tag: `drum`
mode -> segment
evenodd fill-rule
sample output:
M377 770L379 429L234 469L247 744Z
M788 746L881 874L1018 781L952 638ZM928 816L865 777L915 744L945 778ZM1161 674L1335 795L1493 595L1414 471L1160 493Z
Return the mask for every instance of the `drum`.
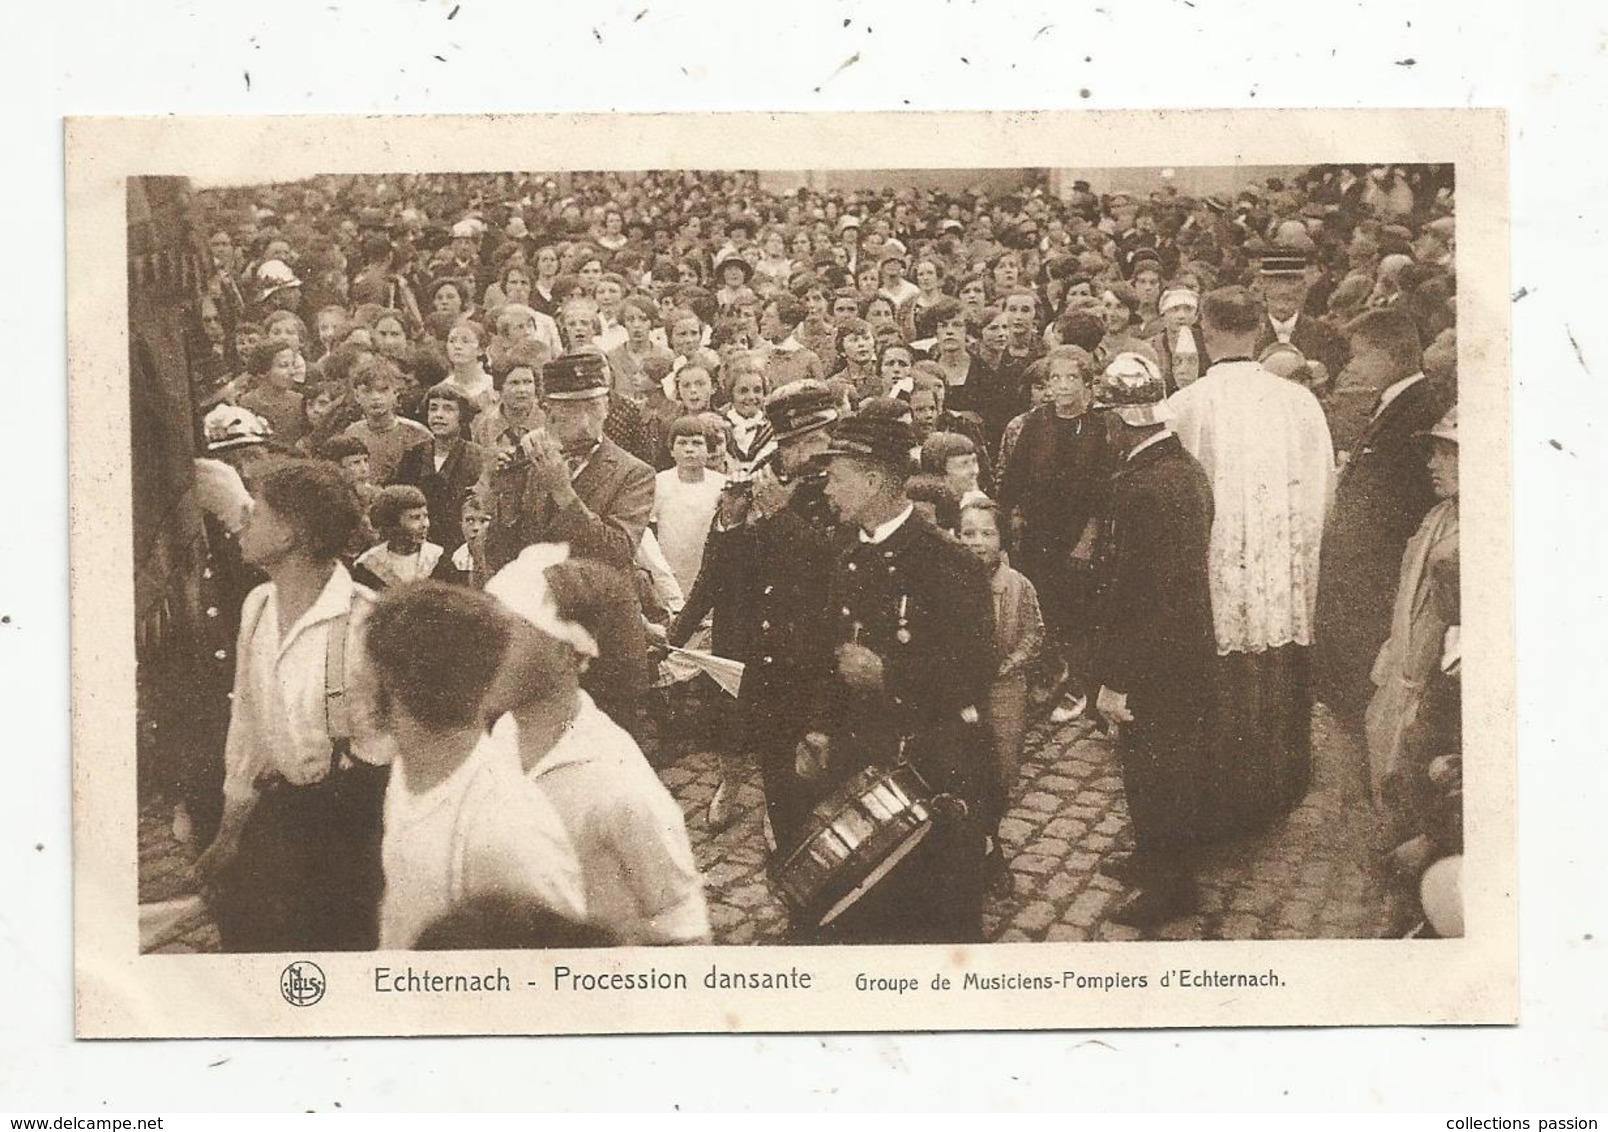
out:
M814 809L810 831L776 871L775 882L794 919L825 927L866 895L926 837L932 828L931 791L919 774L906 764L891 768L870 767L860 771Z

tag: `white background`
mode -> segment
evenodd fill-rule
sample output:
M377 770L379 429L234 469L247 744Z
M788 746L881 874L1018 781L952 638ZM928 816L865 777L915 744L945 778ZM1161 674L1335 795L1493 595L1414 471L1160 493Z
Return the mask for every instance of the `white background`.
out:
M58 2L6 9L1 190L9 253L0 318L11 352L3 395L8 441L0 446L5 542L0 563L0 759L0 1112L82 1112L334 1108L758 1108L1435 1109L1463 1113L1608 1109L1608 889L1602 849L1606 752L1596 706L1604 695L1602 375L1608 375L1608 318L1603 318L1604 112L1608 107L1608 16L1599 4L1203 0L1103 0L1104 7L962 2L673 5L664 0L558 6L465 0L451 21L452 0ZM61 116L71 114L426 113L539 110L764 110L1109 108L1181 106L1507 106L1512 116L1513 290L1529 293L1513 305L1523 939L1521 1027L1500 1029L528 1040L74 1043L71 1038L70 880Z

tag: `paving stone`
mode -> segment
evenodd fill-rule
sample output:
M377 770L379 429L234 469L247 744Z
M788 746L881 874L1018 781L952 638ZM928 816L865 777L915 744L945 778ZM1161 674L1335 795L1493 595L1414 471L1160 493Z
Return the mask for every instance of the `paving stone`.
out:
M732 904L745 909L753 908L765 903L771 899L771 893L767 885L761 884L749 884L733 889L726 893L725 899Z
M1045 938L1046 942L1084 942L1090 938L1090 929L1084 926L1069 924L1063 921L1050 925L1046 931Z
M1107 921L1101 924L1098 930L1098 938L1105 941L1119 942L1134 941L1142 938L1142 933L1134 927Z
M1113 901L1111 894L1097 890L1086 890L1075 899L1061 917L1061 921L1083 927L1093 927L1101 915Z
M1010 868L1014 871L1040 876L1054 871L1057 867L1057 862L1050 858L1030 853L1024 853L1015 857L1009 862Z
M1063 800L1052 794L1036 791L1029 793L1022 798L1020 804L1023 808L1043 813L1052 813L1060 810Z
M1086 822L1070 817L1057 817L1048 822L1044 827L1043 832L1046 836L1057 838L1069 841L1076 841L1085 835L1089 828Z
M1060 859L1066 857L1072 847L1064 840L1052 837L1038 837L1031 843L1031 849L1035 853Z
M1046 878L1039 889L1045 899L1059 905L1077 893L1083 886L1082 878L1066 873L1061 873Z
M1045 901L1039 900L1025 905L1012 919L1013 925L1031 934L1041 934L1057 919L1055 906Z
M1024 820L1014 817L1003 817L1000 822L998 833L1000 840L1008 845L1020 847L1033 832L1033 827Z

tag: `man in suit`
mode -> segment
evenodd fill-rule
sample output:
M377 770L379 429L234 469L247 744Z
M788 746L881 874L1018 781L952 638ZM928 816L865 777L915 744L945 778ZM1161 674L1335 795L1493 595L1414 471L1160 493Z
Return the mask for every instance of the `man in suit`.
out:
M1122 776L1136 847L1131 858L1108 858L1101 870L1136 888L1112 913L1114 921L1146 929L1193 910L1199 900L1187 866L1190 849L1199 837L1204 806L1202 741L1215 649L1208 571L1208 554L1213 510L1212 487L1205 473L1167 426L1166 386L1158 367L1139 354L1122 354L1096 380L1092 408L1102 414L1110 448L1120 462L1113 478L1101 561L1102 591L1094 660L1099 712L1117 726Z
M542 369L545 427L525 433L512 451L501 453L480 487L492 519L486 538L487 566L492 573L516 558L525 546L544 542L568 544L572 555L601 562L633 578L635 558L654 498L654 471L604 435L609 408L610 377L606 357L596 351L567 354L546 363ZM640 609L634 605L604 611L598 633L600 654L588 670L583 685L605 712L627 730L635 729L648 678L646 644Z
M1393 597L1405 545L1435 500L1415 435L1432 428L1444 409L1422 370L1422 349L1415 325L1407 315L1395 311L1375 310L1364 313L1345 327L1354 369L1376 375L1382 390L1342 470L1322 543L1315 625L1317 694L1347 726L1360 734L1363 714L1374 689L1369 675L1376 655L1389 633Z
M833 672L817 710L815 728L799 748L799 772L831 787L867 766L908 763L933 790L934 826L923 842L827 930L828 941L862 943L960 943L980 940L984 830L980 817L992 774L989 741L978 714L994 675L992 592L982 563L916 514L905 494L914 432L903 420L862 415L838 423L826 456L826 497L834 512L854 533L839 554L829 585L827 612Z
M1263 255L1258 277L1259 287L1265 306L1265 312L1252 356L1259 357L1271 344L1280 343L1294 345L1307 359L1320 362L1327 370L1327 382L1331 384L1346 364L1350 354L1345 337L1321 320L1302 312L1309 285L1307 256L1303 252L1275 249Z

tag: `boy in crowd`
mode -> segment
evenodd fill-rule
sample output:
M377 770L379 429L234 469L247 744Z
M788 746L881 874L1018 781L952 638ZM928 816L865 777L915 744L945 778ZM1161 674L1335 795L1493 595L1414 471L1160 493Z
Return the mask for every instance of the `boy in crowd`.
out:
M483 589L489 576L485 558L485 536L493 517L478 492L470 489L463 499L461 514L461 530L463 541L453 552L439 561L432 575L436 580L456 583L476 589Z
M397 415L397 405L404 378L394 363L384 358L371 357L353 371L351 384L364 417L347 427L346 434L362 441L367 449L372 481L382 486L392 483L404 453L410 449L431 442L431 433L418 422Z

